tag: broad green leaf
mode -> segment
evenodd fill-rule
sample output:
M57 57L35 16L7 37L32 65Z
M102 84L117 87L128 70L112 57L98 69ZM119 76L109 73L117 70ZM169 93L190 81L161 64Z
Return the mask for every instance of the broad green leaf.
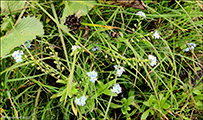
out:
M149 113L149 109L143 113L141 117L141 120L146 120L147 116L148 118Z
M81 1L69 1L65 2L65 6L62 17L62 22L65 22L66 17L70 15L76 13L80 13L78 14L82 16L85 15L90 11L88 10L91 10L94 6L95 5L98 3L94 0L85 0Z
M27 17L22 19L17 23L16 27L12 30L10 34L8 34L2 38L1 39L1 57L6 55L8 53L14 48L21 45L22 44L29 40L35 39L38 34L39 36L44 34L43 26L41 22L36 18L34 17L29 17L29 16Z
M8 13L13 12L14 13L19 12L20 9L24 7L26 1L11 1L7 0L5 1L1 1L1 8L3 13Z

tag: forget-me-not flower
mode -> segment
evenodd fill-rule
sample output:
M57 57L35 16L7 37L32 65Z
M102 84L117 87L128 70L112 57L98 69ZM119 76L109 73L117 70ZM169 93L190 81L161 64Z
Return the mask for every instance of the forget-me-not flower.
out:
M94 83L97 79L97 77L91 76L90 79L90 81Z
M93 70L94 71L87 72L87 74L90 78L90 81L94 83L97 79L98 73L97 72Z
M193 51L196 46L196 44L194 43L189 43L187 44L191 47L189 48L188 46L185 50L185 52L188 52L191 48Z
M86 101L87 98L86 98L84 94L82 97L81 95L81 101Z
M25 44L26 47L29 48L31 47L30 40L28 40Z
M16 62L22 62L22 56L20 55L16 56L14 58Z
M76 45L73 45L71 49L74 51L78 48L77 47Z
M119 84L115 84L115 85L111 90L111 92L113 92L117 94L119 94L123 91L122 90Z
M185 52L187 52L191 49L189 48L187 48L186 47Z
M84 106L86 103L86 99L88 99L84 96L86 95L84 95L79 98L75 98L74 102L78 105L81 106L79 105Z
M73 45L71 49L74 51L78 48L82 48L79 46Z
M118 69L116 73L119 78L122 74L123 72L123 71L119 69Z
M116 73L119 78L125 70L124 71L124 67L120 66L120 67L119 69L118 65L114 65L114 68L118 71Z
M136 15L146 18L145 13L141 11L138 11L136 14Z
M74 102L78 105L82 105L81 104L80 98L75 98Z
M86 103L86 101L82 100L81 99L81 104L83 107Z
M17 62L22 62L22 55L24 54L22 50L21 51L17 50L18 51L14 51L12 55L12 56L15 60Z
M152 68L155 64L156 66L156 61L157 61L156 57L152 55L149 55L148 58L150 60L151 60L150 66L151 64Z
M153 35L155 39L159 39L160 37L159 33L160 32L156 31L155 32Z
M91 47L92 51L100 50L99 49L98 47L92 47L92 49Z
M19 50L15 51L14 51L12 55L12 57L18 56L20 54Z
M155 59L151 60L150 66L151 64L152 68L155 64L156 66L156 59Z

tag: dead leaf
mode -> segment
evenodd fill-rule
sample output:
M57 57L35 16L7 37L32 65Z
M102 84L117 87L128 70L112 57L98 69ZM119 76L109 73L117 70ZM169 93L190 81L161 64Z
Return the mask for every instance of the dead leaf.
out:
M87 39L88 39L89 31L88 27L86 25L84 31L85 29L85 33L83 35L84 38Z
M101 2L109 4L113 4L120 5L127 7L132 7L136 9L139 9L146 10L147 8L143 1L144 0L110 0L106 2L102 1Z
M146 10L147 9L146 6L142 0L117 0L118 3L121 3L122 6L128 7L132 7L138 9Z

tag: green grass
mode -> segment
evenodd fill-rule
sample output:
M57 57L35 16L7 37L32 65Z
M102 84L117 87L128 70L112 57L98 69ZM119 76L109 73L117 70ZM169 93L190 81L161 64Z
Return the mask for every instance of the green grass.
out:
M43 1L26 3L26 8L21 8L18 12L2 13L1 17L3 25L8 21L2 18L9 18L10 21L4 30L1 30L1 37L7 35L14 25L19 17L34 16L39 19L43 25L44 35L38 36L33 40L31 49L17 47L8 54L1 58L1 68L0 77L1 83L0 91L1 95L0 100L0 113L3 119L14 117L32 119L98 119L130 119L134 120L141 119L152 119L183 120L203 119L203 59L203 48L202 43L203 27L202 2L194 0L189 1L187 0L170 2L161 0L157 1L145 0L144 2L148 9L142 10L114 5L97 3L86 15L81 17L82 28L73 32L63 25L62 18L65 6L65 2L58 2L54 1L44 2ZM23 62L16 63L11 55L16 50L21 50L21 48L24 52ZM75 98L83 95L87 96L87 100L85 106L79 106L74 103ZM94 70L98 73L97 80L95 83L90 82L87 73ZM115 65L119 65L124 67L125 71L119 78L116 74ZM120 84L123 93L117 94L110 91L115 84ZM153 55L157 57L157 65L151 68L148 55ZM185 50L191 42L197 45L193 51L185 52ZM90 29L87 40L83 37L85 24ZM140 17L135 14L139 11L144 11L146 18ZM160 33L160 39L154 39L153 35L156 30ZM81 48L73 52L71 49L72 45L79 45ZM109 35L113 32L119 33L119 38L113 38ZM90 48L97 46L100 50L93 52Z

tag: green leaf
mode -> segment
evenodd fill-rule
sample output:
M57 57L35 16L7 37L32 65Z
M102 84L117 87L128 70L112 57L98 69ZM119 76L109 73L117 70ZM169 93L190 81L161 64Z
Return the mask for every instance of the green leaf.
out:
M149 109L143 113L141 117L141 120L146 120L147 116L148 118L149 113Z
M77 115L77 109L74 104L73 99L71 101L71 105L73 112L75 115L76 117Z
M124 114L128 113L127 112L126 106L125 106L121 108L122 113Z
M130 96L127 101L128 106L129 105L134 102L134 97L136 96Z
M201 95L201 94L200 90L197 90L197 89L192 92L197 95Z
M88 110L92 112L94 110L95 106L95 100L93 99L89 99L86 104L87 104L88 108Z
M22 19L18 22L16 26L10 34L8 34L1 39L1 57L6 55L8 53L14 48L21 45L22 44L29 40L35 39L38 34L39 36L44 34L43 26L41 22L36 18L34 17L29 17L29 16L27 17Z
M148 101L144 101L143 103L144 105L149 107L150 105Z
M109 90L108 92L109 87L113 85L114 81L113 79L112 81L110 81L104 85L102 82L98 81L98 83L100 87L97 91L97 95L96 93L97 97L101 95L102 93L106 92L107 95L109 95ZM93 96L94 99L96 96ZM115 96L115 94L112 95Z
M24 7L25 3L25 1L11 1L7 0L5 1L1 1L1 5L2 13L7 13L5 14L12 12L13 12L13 14L20 11L20 9Z
M154 112L150 107L149 111L153 116L154 114Z
M152 106L152 102L154 101L153 95L151 95L148 101L150 106Z
M201 101L197 101L196 104L198 107L202 107L203 109L203 103Z
M111 103L110 106L112 108L121 108L123 106L121 105L116 104L112 103Z
M98 3L94 0L84 0L82 1L69 1L65 2L65 6L62 17L62 21L65 22L66 17L73 14L74 13L75 13L79 12L81 16L86 15L89 11L90 10L94 7L95 3L96 4Z
M163 108L165 109L169 109L170 107L171 106L167 103L164 103Z

